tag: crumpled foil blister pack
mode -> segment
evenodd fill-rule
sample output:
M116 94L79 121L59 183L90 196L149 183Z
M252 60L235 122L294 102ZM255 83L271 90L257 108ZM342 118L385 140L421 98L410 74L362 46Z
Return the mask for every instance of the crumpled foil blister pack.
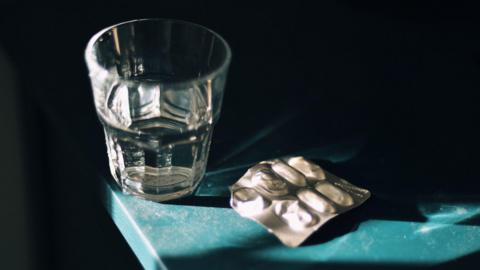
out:
M358 187L324 170L316 164L300 156L299 156L263 161L250 168L235 184L230 187L231 193L230 205L242 216L251 219L263 225L270 232L277 236L281 242L290 247L298 246L330 219L360 205L370 197L370 191Z

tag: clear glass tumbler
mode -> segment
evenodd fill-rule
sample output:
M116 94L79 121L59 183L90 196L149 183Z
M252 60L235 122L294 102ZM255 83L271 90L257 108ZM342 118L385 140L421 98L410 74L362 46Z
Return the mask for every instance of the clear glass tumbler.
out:
M124 192L136 195L149 200L162 201L177 198L191 194L202 178L205 172L213 127L219 117L231 53L230 48L223 38L211 30L199 25L183 21L164 19L141 19L118 24L101 31L91 38L86 49L85 55L93 90L94 101L97 113L104 128L111 173Z

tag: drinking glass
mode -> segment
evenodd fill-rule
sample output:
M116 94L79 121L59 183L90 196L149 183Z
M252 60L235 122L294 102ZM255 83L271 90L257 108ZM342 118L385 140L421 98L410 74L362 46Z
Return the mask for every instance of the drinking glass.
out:
M149 200L162 201L177 198L191 194L199 183L205 172L213 127L219 118L227 72L231 57L230 48L223 38L208 28L193 23L167 19L142 19L122 23L106 28L92 37L87 46L85 56L93 91L94 102L97 114L104 129L111 173L123 191Z

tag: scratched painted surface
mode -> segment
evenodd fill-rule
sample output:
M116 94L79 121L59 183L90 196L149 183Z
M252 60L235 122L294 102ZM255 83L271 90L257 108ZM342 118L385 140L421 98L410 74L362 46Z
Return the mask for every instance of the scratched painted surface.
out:
M480 250L480 227L468 221L480 214L480 204L453 204L431 203L420 204L418 208L426 220L419 222L369 219L359 222L357 227L333 238L305 245L294 249L285 247L256 223L240 217L231 208L191 206L171 204L163 204L146 201L122 194L115 186L105 180L106 205L114 221L143 265L147 269L189 269L193 268L226 269L269 269L308 268L314 266L321 266L325 269L356 266L383 267L390 265L410 265L425 266L445 262Z

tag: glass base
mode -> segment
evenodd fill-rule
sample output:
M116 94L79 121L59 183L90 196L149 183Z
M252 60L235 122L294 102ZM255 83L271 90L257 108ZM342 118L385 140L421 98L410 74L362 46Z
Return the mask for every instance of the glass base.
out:
M161 169L145 167L131 167L126 169L128 176L121 181L121 188L124 193L136 196L145 199L159 202L176 199L190 195L191 195L198 185L204 173L202 173L195 179L192 175L192 169L184 167L172 166L173 167L161 168Z
M136 191L128 188L129 187L123 187L122 190L125 194L132 195L143 199L157 202L161 202L171 200L177 199L191 195L196 188L196 186L194 187L186 188L182 190L177 191L173 193L159 194L149 194L141 192Z

